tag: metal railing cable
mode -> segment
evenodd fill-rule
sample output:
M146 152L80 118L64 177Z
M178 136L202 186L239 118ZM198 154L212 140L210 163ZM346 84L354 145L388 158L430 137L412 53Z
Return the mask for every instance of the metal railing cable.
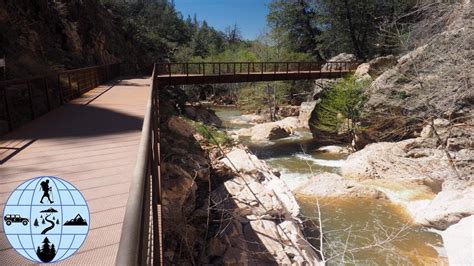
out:
M160 160L159 139L159 90L154 74L152 76L151 91L147 106L143 124L141 137L135 169L132 177L126 209L118 251L116 259L116 265L130 266L135 265L162 265L163 261L162 240L161 202L162 204L161 193Z

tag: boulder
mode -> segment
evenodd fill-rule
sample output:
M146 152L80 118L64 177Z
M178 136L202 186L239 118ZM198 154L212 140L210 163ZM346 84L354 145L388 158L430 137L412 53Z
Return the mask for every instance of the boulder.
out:
M393 67L397 64L397 58L392 55L387 55L389 56L378 57L374 59L367 63L360 64L356 70L355 74L355 78L359 81L367 81L371 82L383 73Z
M247 121L252 124L262 123L268 121L268 120L264 115L260 114L245 114L240 117L244 120Z
M299 127L299 123L298 118L294 117L288 117L284 119L274 122L270 122L266 123L258 124L248 129L241 129L232 133L238 136L250 136L253 141L273 140L288 137L293 134L295 129Z
M332 88L337 81L337 79L317 79L314 84L314 88L311 96L312 100L317 100L321 98L326 92Z
M168 121L167 125L170 131L172 131L172 132L180 135L187 138L193 136L196 132L195 128L193 127L181 118L182 117L172 116Z
M447 253L448 261L450 265L474 265L474 254L473 250L474 244L474 216L469 216L459 221L458 223L451 226L446 230L441 233L443 239L443 243Z
M304 128L309 128L309 121L311 117L311 115L317 103L317 101L312 101L310 102L303 102L300 107L300 110L298 118L299 127Z
M412 208L408 208L417 223L427 226L435 228L439 230L444 230L453 224L457 223L463 218L467 216L474 215L474 185L463 190L445 190L438 193L434 199L429 202L427 206L420 206Z
M162 172L164 173L162 177L165 181L163 184L163 212L167 214L167 219L173 220L174 219L178 220L189 214L194 210L195 204L192 200L194 197L197 187L192 176L186 171L177 165L166 163L162 163Z
M352 54L342 53L340 54L335 56L329 59L327 64L324 64L322 68L323 71L334 70L340 70L346 67L347 65L342 63L340 64L329 63L332 62L356 62L357 60L357 58Z
M339 175L331 173L323 173L312 177L295 189L295 193L302 196L319 197L356 197L380 199L384 199L386 198L385 194L373 188L361 185L354 180L346 179Z
M450 124L448 120L440 119L434 120L435 135L431 125L427 125L421 132L420 137L397 142L384 142L369 144L363 149L350 155L341 170L343 176L359 179L383 179L396 180L401 178L405 180L424 180L429 183L444 183L444 187L455 183L464 184L466 179L474 175L474 165L465 162L474 162L474 148L471 133L474 129L474 120L465 121L464 123ZM440 147L438 136L441 140L445 140L449 143L457 143L456 147L449 152L450 159L447 152ZM456 168L453 167L452 160L456 161Z
M350 155L341 169L341 174L345 177L361 180L366 184L371 184L376 188L384 192L390 200L404 205L417 223L440 229L444 229L468 215L474 214L474 183L470 180L474 174L474 149L470 134L474 129L474 125L471 120L456 124L450 124L448 120L438 119L434 121L434 129L429 125L422 130L420 137L393 143L383 142L368 145L363 149ZM443 147L442 143L456 143L450 151L448 146Z
M352 150L348 147L338 146L333 145L329 146L324 146L317 149L317 151L324 152L324 153L341 154L349 154L351 151Z
M283 127L289 129L293 134L294 129L298 128L299 126L299 122L298 117L288 117L281 120L274 122L276 123Z
M217 116L213 110L203 108L199 106L186 106L184 109L184 114L191 119L197 121L201 122L205 124L212 125L217 127L221 127L222 126L222 122L218 116Z
M227 215L232 215L230 225L221 233L230 245L225 252L223 260L228 263L239 264L265 265L269 264L288 265L299 265L306 263L317 265L319 261L315 251L310 247L302 232L302 222L298 219L299 213L299 206L293 194L283 180L279 179L267 165L264 161L259 160L256 156L241 148L233 148L220 162L235 170L237 175L212 192L211 200L216 203L215 209L223 211Z
M281 117L289 117L298 116L300 112L300 107L298 106L286 105L288 106L278 106L278 110L277 115Z
M276 123L262 123L264 124L259 124L257 125L252 128L252 132L251 139L255 141L268 140L272 140L289 137L291 133L291 131L284 127Z
M389 69L393 67L397 64L397 59L398 58L393 55L387 55L389 56L378 57L372 60L368 63L369 65L368 73L373 80Z
M369 73L371 66L369 63L364 63L360 65L359 65L354 74L355 77L357 81L367 81L372 82L373 80Z

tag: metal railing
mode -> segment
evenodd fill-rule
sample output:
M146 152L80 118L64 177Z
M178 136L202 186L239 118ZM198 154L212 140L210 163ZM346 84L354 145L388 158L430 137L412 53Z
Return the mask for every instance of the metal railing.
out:
M0 134L10 131L54 109L92 89L102 84L111 80L120 74L120 64L105 65L78 69L52 73L42 76L25 79L8 80L0 82Z
M345 72L354 71L361 62L349 61L338 61L336 62L328 62L324 63L316 62L203 62L195 63L191 62L181 63L162 63L156 64L157 68L156 74L159 76L170 76L177 75L188 76L192 75L209 76L232 75L243 74L276 74L290 74L325 72Z
M138 152L138 157L132 180L124 219L119 247L116 260L116 265L126 266L141 265L162 265L163 260L162 241L163 237L161 213L162 200L161 195L160 152L159 109L159 89L155 75L156 67L154 67L151 88L151 93L148 102L143 124L141 140Z

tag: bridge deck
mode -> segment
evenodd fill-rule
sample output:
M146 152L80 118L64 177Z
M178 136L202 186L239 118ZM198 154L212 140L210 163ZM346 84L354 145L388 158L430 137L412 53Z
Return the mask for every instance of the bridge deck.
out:
M65 179L81 190L89 205L91 216L90 230L86 241L77 253L59 264L82 265L110 265L114 264L120 238L123 218L128 197L129 184L135 164L146 105L150 91L149 87L150 79L137 79L119 80L96 88L70 103L43 116L23 127L1 138L0 143L0 208L3 214L3 207L13 189L24 181L35 176L50 175ZM10 265L31 264L31 262L18 255L11 247L3 232L3 226L0 224L0 265Z
M217 74L185 74L181 73L165 74L161 74L157 75L158 84L169 85L202 84L229 83L251 82L268 81L300 80L330 78L339 78L353 72L351 69L341 69L339 70L333 70L293 71L282 71L250 72L223 73Z

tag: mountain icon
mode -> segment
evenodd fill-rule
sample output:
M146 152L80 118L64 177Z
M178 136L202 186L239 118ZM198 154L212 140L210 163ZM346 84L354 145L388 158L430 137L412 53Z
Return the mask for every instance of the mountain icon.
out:
M75 218L69 220L64 223L65 226L83 226L87 225L87 224L86 220L83 219L80 214L77 214Z

